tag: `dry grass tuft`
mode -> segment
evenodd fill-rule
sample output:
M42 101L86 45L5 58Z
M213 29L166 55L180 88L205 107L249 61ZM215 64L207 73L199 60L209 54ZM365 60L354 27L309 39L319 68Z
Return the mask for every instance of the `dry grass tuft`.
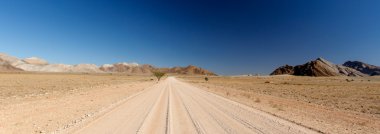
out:
M259 103L261 102L260 98L256 98L254 102Z

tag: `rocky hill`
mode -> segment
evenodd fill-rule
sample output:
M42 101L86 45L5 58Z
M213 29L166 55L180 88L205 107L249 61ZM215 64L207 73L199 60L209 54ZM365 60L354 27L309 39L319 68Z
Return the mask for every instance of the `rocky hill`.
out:
M216 74L210 71L203 69L202 68L191 65L190 65L186 67L181 67L165 68L158 68L159 71L167 73L183 74L188 75L204 75L215 76Z
M294 68L293 66L285 65L283 66L282 66L274 70L270 75L283 75L287 74L292 75L294 74Z
M344 63L343 66L349 67L359 71L362 73L373 76L378 75L380 75L380 67L378 66L373 65L358 61L348 61Z
M101 70L105 72L127 73L132 74L150 74L154 71L158 71L168 73L175 74L194 75L216 75L216 74L207 70L203 69L202 68L190 65L186 67L182 67L164 68L158 68L151 65L146 64L144 65L140 65L136 63L116 63L114 64L106 64L101 66L100 69Z
M302 65L292 66L286 65L278 68L270 74L273 75L281 75L285 74L301 76L352 76L368 76L354 69L340 65L336 65L322 58L318 58L318 59L306 63Z
M48 62L46 60L35 57L29 57L31 58L26 58L22 60L24 62L29 64L38 65L48 65Z
M96 65L90 64L67 65L65 64L49 64L46 60L35 57L21 59L11 56L4 54L0 54L0 59L4 64L1 66L5 67L5 65L8 65L12 67L10 68L16 68L22 71L35 72L80 72L93 73L97 73L102 72Z
M140 65L136 63L128 63L122 62L124 63L107 64L101 66L100 69L101 70L105 72L121 73L138 74L150 74L154 67L150 65Z
M22 71L24 70L15 67L11 65L7 62L3 61L5 60L0 59L0 72L11 72L18 71Z
M157 68L151 65L146 64L144 65L140 65L136 63L126 63L124 62L112 64L106 64L99 67L93 64L80 64L76 65L58 64L50 64L45 60L40 58L34 57L29 58L21 59L15 57L0 53L0 71L17 71L40 72L64 72L87 73L116 73L139 74L150 74L154 71L161 71L166 73L170 73L192 75L215 75L215 74L207 70L194 66L181 67L167 68Z

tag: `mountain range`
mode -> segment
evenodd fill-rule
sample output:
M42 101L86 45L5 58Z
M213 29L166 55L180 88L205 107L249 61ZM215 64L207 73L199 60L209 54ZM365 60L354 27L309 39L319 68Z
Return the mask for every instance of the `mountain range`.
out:
M99 67L94 64L79 64L75 65L61 64L50 64L45 60L37 57L33 57L22 59L17 58L6 54L0 53L0 71L5 72L19 71L36 72L59 72L68 73L66 72L73 73L115 73L138 74L150 74L154 71L159 71L167 73L177 74L194 75L217 75L212 72L202 68L190 65L186 67L160 68L156 67L147 64L141 65L134 63L129 63L123 62L112 64L105 64Z
M359 71L365 74L372 75L370 76L380 75L380 67L378 66L373 65L365 63L358 61L348 61L344 63L343 66L349 67Z
M272 75L284 75L284 74L300 76L353 76L358 77L369 76L380 75L380 67L372 65L357 61L348 61L346 62L342 65L337 65L330 62L322 58L318 58L315 60L311 61L304 64L295 66L285 65L278 68L274 70L271 74Z

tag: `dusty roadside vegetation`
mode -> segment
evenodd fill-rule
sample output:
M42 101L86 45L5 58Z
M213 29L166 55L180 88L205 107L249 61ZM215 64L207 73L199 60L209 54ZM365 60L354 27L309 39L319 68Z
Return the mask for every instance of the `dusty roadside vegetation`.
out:
M325 133L380 133L380 77L364 77L360 78L344 77L307 77L285 76L277 76L269 77L264 76L260 77L209 77L209 81L206 83L204 77L179 77L185 81L194 84L205 90L225 97L261 110L319 131Z
M68 128L74 125L89 119L94 116L103 112L124 99L154 84L153 77L147 76L133 76L112 74L50 74L42 73L38 74L32 73L0 73L0 133L48 133Z

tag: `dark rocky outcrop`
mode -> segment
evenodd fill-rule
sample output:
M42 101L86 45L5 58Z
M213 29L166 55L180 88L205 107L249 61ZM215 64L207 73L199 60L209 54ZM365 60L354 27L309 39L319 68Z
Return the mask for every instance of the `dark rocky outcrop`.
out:
M373 65L358 61L348 61L343 64L343 66L344 66L355 69L356 70L361 72L362 73L373 76L378 75L380 75L380 67L378 66Z
M338 76L340 75L335 65L321 58L319 58L317 59L309 62L305 64L296 66L294 68L294 75L307 76Z
M302 65L298 65L293 67L288 65L283 66L275 70L271 75L287 74L301 76L313 76L317 77L322 76L366 76L366 75L355 70L354 69L339 65L336 65L322 58L318 58L318 59L306 63Z
M273 71L270 75L283 75L287 74L292 75L294 74L294 68L293 66L285 65L286 66L282 66Z
M376 71L370 74L371 76L375 76L380 75L380 71Z

